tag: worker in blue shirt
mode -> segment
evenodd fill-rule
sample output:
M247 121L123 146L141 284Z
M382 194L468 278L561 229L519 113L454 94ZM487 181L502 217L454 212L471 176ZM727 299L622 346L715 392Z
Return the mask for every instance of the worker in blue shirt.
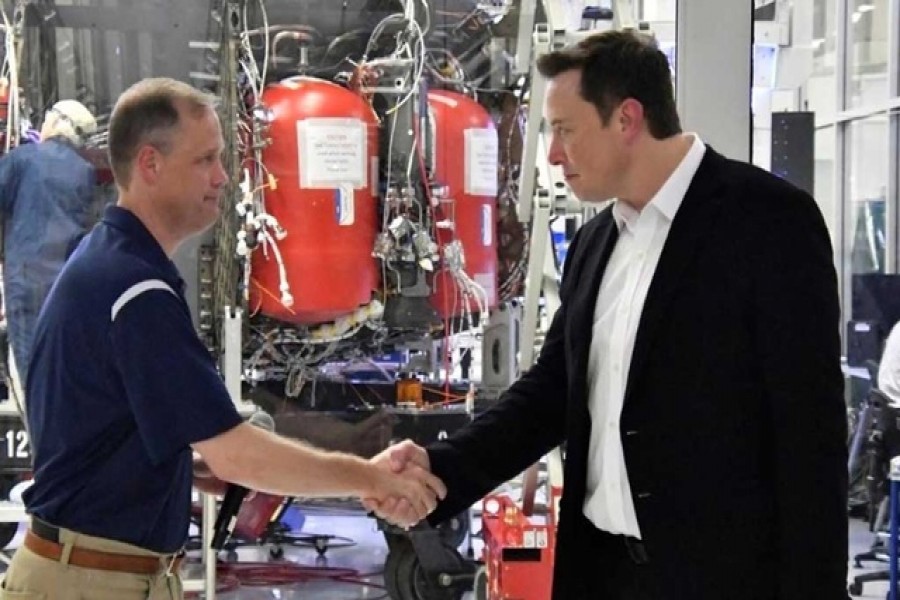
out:
M73 99L58 102L47 112L41 131L41 143L21 145L0 160L0 213L3 217L3 275L5 307L9 339L19 380L24 385L35 326L40 309L67 257L92 224L95 182L95 169L79 152L87 137L96 130L96 119L85 106Z
M182 598L177 556L188 535L194 449L214 478L194 481L204 489L218 489L222 481L285 496L350 496L383 500L395 494L416 507L415 520L425 518L445 492L442 482L421 469L402 474L384 473L369 461L347 454L326 452L242 422L217 371L216 364L195 333L179 275L171 259L181 241L210 227L216 220L227 175L220 159L225 145L211 98L186 84L169 79L147 79L132 86L117 100L109 126L109 155L119 194L118 204L107 209L102 221L84 238L63 269L39 316L26 392L35 466L35 483L24 495L32 523L6 574L0 600L31 596L64 599L170 600Z

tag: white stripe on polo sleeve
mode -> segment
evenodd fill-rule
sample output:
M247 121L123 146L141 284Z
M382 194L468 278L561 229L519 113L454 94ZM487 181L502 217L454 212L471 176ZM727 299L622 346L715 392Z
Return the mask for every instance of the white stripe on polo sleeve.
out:
M117 315L126 304L140 295L145 292L158 289L168 291L177 297L176 293L166 282L156 279L151 280L146 280L133 285L120 295L113 305L111 311L111 322L114 321Z

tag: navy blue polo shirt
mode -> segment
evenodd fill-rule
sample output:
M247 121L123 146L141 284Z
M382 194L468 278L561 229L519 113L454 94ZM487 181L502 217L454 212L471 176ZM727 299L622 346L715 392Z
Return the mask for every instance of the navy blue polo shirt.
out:
M176 269L152 235L132 213L120 207L108 207L101 222L82 240L57 279L38 318L26 394L35 465L35 484L24 494L28 512L48 522L87 534L121 541L159 552L173 552L182 546L188 533L192 471L191 443L215 437L242 422L217 372L215 362L196 334L183 293L183 283Z

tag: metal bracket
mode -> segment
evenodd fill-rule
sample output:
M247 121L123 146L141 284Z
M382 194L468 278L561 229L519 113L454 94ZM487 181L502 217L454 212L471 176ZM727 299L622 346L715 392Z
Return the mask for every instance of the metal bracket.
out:
M506 303L492 311L485 326L482 341L482 368L481 391L487 399L496 399L514 382L519 373L517 367L518 344L521 328L522 312L521 305L517 303Z

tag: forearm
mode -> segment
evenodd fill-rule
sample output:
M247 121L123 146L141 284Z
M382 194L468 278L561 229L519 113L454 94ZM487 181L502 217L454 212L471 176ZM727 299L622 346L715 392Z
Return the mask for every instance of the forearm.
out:
M340 496L364 497L370 494L374 487L375 470L367 461L347 454L326 451L249 426L240 426L214 439L197 445L200 452L204 455L204 445L216 444L216 448L207 459L215 475L222 479L252 489L279 495L315 497Z
M513 478L563 441L566 401L564 376L549 376L538 367L512 386L495 407L449 438L429 445L427 449L432 471L447 484L448 495L429 519L434 523L442 521L465 509L503 482ZM484 457L496 457L488 461Z

